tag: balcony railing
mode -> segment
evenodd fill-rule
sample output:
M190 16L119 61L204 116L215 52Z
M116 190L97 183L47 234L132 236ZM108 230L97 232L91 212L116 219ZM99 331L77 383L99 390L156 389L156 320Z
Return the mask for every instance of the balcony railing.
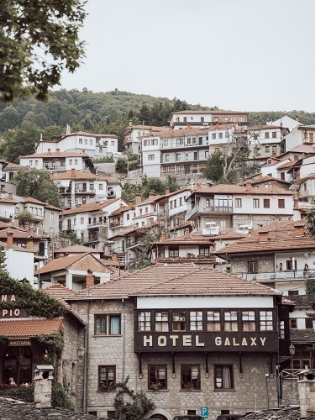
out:
M195 206L188 212L187 213L186 220L188 220L194 215L197 213L232 213L233 211L233 207L223 206L219 206L201 207Z
M302 270L287 270L281 272L277 271L271 272L259 272L255 273L241 272L232 272L232 274L242 277L248 280L260 281L262 282L267 281L265 282L276 281L284 281L297 279L298 280L304 280L308 278L315 278L315 272Z

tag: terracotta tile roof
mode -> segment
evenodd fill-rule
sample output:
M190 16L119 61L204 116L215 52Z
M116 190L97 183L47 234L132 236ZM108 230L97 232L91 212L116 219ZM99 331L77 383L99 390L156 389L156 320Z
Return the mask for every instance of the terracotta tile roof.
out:
M296 165L296 163L300 160L296 160L288 162L287 162L277 167L279 168L276 169L282 169L289 168Z
M70 305L64 300L66 299L74 296L77 292L64 286L60 284L55 284L43 289L43 291L59 300L60 301L68 308L66 309L70 309Z
M209 236L203 235L201 231L196 232L192 232L186 235L179 236L175 238L170 238L163 241L155 241L150 245L170 245L174 244L185 243L193 245L208 245L212 244L217 240L221 240L228 239L232 240L240 239L244 238L248 236L247 234L239 233L232 231L224 230L226 231L221 231L219 235Z
M314 296L304 295L291 295L293 296L289 296L289 299L294 302L297 308L303 307L312 308L315 303L315 299Z
M76 253L97 253L99 254L103 252L103 251L92 248L86 246L80 245L75 245L66 247L62 248L56 249L53 251L56 253L67 253L67 254L71 253L75 254Z
M222 110L216 110L198 111L190 110L186 110L184 111L172 112L171 115L193 114L212 115L223 115L227 114L236 115L248 115L248 112L244 111L240 111Z
M11 227L10 223L7 223L0 221L0 229L10 228Z
M276 194L281 195L293 195L293 192L284 189L279 187L271 188L258 187L253 188L239 185L220 184L214 186L208 187L204 187L198 190L194 190L192 194L196 194L199 192L205 193L224 194L242 194L263 195L272 195Z
M26 203L31 203L35 204L42 205L46 208L48 208L56 210L61 212L63 210L60 208L56 207L49 204L49 201L48 203L40 201L32 197L23 197L23 201Z
M3 239L7 239L7 232L12 232L13 234L13 239L27 239L31 238L39 240L43 237L34 233L27 232L23 230L11 228L8 228L0 230L0 238Z
M75 214L79 213L88 212L99 211L113 203L119 200L120 200L120 198L116 198L114 199L110 199L106 201L102 202L96 201L98 202L91 202L74 208L69 210L64 211L63 215Z
M117 234L107 238L108 240L117 237L122 237L127 236L132 234L136 234L141 235L143 230L149 229L156 226L163 226L165 222L161 221L156 221L151 224L148 224L135 229L131 229L127 231L121 232L120 232Z
M128 210L134 209L134 206L131 207L123 205L124 206L121 206L116 210L112 212L110 216L114 216L125 212L126 211L130 211Z
M23 252L35 253L33 252L35 251L28 250L28 249L13 245L13 246L9 248L12 249L16 251ZM4 242L0 241L0 246L2 246L7 249L9 249L8 245L7 247L7 242Z
M62 135L62 139L66 137L79 135L91 137L102 138L118 138L116 135L112 134L95 134L81 131L77 131L79 132L76 132L68 134L64 134Z
M299 330L297 329L290 329L290 338L293 343L301 344L306 343L310 343L310 344L315 342L315 333L314 329L310 328L308 329Z
M258 177L254 177L251 179L247 179L237 184L239 185L246 186L247 183L251 183L253 185L261 183L265 183L267 182L274 181L278 183L291 185L289 184L291 183L286 181L279 179L281 178L276 178L268 175L264 176L262 176L261 173Z
M200 267L192 263L182 264L157 264L142 270L136 271L125 276L93 287L88 290L84 290L77 292L76 296L70 299L92 299L119 298L131 296L148 295L184 295L246 295L250 294L255 295L281 295L281 293L257 282L243 279L231 274L226 273L209 267Z
M315 173L312 173L310 174L305 177L297 179L293 182L293 184L297 184L298 185L308 180L309 179L315 179Z
M5 168L4 170L6 171L12 169L17 168L15 169L23 168L23 166L19 164L9 163L8 164Z
M40 274L48 273L71 268L71 269L81 271L86 273L88 269L92 270L94 272L108 272L103 262L98 259L91 254L85 253L86 254L81 254L55 259L51 261L47 264L35 272L35 275Z
M302 144L298 145L286 153L294 152L305 153L315 153L315 147L313 145L305 144Z
M278 222L276 221L270 224L265 225L260 229L252 231L251 236L235 242L226 246L219 251L213 253L224 258L224 255L229 254L229 255L234 254L244 253L246 254L254 252L256 253L261 252L263 253L267 251L283 251L285 252L294 250L315 249L315 243L314 238L307 236L307 234L299 236L295 236L294 231L294 224L298 223L304 225L304 221L288 221ZM259 242L259 230L261 231L268 232L268 242Z
M30 319L24 320L11 319L9 320L5 319L1 319L0 324L0 336L13 337L35 337L41 334L49 335L60 330L63 322L63 318L58 318L50 320L36 318L38 319Z
M160 198L164 196L160 195L155 195L150 197L149 197L143 201L141 202L137 205L135 206L139 207L143 205L154 203L156 201Z

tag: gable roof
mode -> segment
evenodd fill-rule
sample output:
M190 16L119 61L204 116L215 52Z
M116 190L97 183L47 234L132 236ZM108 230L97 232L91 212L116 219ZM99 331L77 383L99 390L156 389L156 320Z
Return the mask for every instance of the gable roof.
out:
M6 319L2 318L0 324L0 336L11 337L35 337L41 334L50 335L55 332L59 331L61 327L63 322L63 318L47 319L38 319L40 318L23 320L19 319Z
M192 263L185 264L157 264L110 281L78 292L71 300L92 299L102 299L127 298L131 296L156 295L205 295L209 296L218 295L263 295L267 296L276 295L281 295L281 293L257 282L246 280L231 274L226 273L210 267L200 267Z
M73 208L69 210L66 210L63 212L64 216L72 214L87 212L99 211L121 199L119 198L113 198L115 199L110 199L106 201L102 202L98 201L89 203Z
M194 190L191 195L202 193L225 194L241 194L264 195L272 195L276 194L281 195L293 195L293 193L278 186L271 188L258 187L252 188L251 185L247 186L227 184L221 184L217 185L208 187L204 187L198 190Z

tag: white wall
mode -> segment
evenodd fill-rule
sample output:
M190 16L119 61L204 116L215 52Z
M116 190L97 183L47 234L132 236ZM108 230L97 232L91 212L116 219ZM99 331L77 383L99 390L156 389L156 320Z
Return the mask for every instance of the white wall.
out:
M198 296L184 297L186 296L172 297L157 296L155 297L137 297L137 309L145 309L149 308L152 309L185 308L226 308L230 307L235 308L244 308L248 307L255 308L273 308L274 306L272 296Z
M34 252L19 251L9 248L5 249L6 257L6 268L10 276L15 279L21 280L25 278L33 285L34 281Z

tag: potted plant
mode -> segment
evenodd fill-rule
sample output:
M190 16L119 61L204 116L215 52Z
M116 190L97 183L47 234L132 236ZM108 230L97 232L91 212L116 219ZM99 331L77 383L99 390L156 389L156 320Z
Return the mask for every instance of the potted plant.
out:
M154 391L158 391L161 387L162 389L162 384L158 382L153 382L155 383L151 383L150 388L154 390Z
M187 390L193 390L194 388L194 384L191 382L183 382L182 384L184 389Z

